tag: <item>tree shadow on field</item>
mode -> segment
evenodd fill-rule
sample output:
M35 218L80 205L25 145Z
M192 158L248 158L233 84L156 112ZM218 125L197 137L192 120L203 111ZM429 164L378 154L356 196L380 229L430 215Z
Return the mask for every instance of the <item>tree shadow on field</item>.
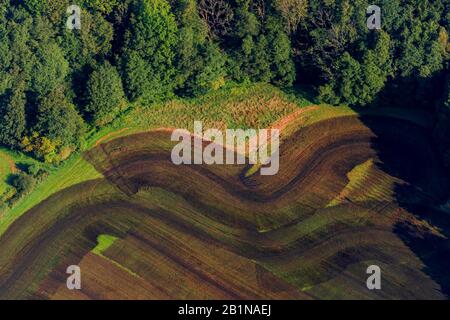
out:
M450 197L449 191L450 181L448 169L444 167L442 159L438 153L436 143L433 139L430 130L408 121L385 116L366 115L360 113L360 120L375 134L370 143L378 158L377 166L386 173L404 181L404 183L395 183L394 190L395 201L401 208L412 214L415 219L397 219L393 225L393 231L411 250L423 263L422 270L441 287L441 292L450 299L450 213L440 208ZM424 222L419 225L414 224L417 220ZM406 114L409 109L403 109ZM420 287L420 282L416 285Z

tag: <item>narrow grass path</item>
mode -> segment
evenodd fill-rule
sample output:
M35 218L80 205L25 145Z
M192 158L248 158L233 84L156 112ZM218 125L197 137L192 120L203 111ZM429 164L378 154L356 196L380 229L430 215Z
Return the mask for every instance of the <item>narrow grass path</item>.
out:
M9 175L12 174L16 173L17 169L14 161L9 155L1 151L0 152L0 196L6 191L8 187L6 183L6 181Z

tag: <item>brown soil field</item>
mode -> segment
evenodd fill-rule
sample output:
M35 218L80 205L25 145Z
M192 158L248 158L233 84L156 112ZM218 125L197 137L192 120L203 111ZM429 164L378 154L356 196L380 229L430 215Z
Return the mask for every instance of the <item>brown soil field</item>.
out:
M437 207L445 201L449 191L448 173L444 170L426 130L406 121L370 116L349 116L319 122L297 131L283 140L280 149L280 171L276 176L246 175L250 165L201 165L175 166L170 160L170 152L175 143L170 141L170 131L157 131L127 136L97 145L83 156L106 178L77 185L53 195L15 221L0 239L0 299L352 299L447 299L450 293L450 242L450 218ZM82 290L70 291L65 287L67 265L80 265L82 272ZM382 290L368 290L366 268L374 263L382 268ZM100 255L93 253L99 235L111 235L119 238ZM369 161L370 167L360 175L357 167ZM348 179L350 171L360 176L356 184Z

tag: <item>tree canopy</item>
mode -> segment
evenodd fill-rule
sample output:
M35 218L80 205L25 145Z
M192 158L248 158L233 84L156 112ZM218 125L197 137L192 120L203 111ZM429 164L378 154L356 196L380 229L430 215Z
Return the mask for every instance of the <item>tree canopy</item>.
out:
M67 0L0 0L0 144L33 153L42 158L54 158L64 150L77 148L87 127L98 128L110 123L126 107L138 102L145 106L175 96L191 98L216 90L230 82L266 82L289 91L301 86L309 87L323 103L374 107L385 105L406 108L422 108L433 114L440 137L444 135L448 110L442 102L448 90L445 86L448 69L450 2L445 0L379 0L375 3L381 8L381 30L369 30L367 9L372 3L367 0L81 0L81 29L67 30L68 8L72 3Z

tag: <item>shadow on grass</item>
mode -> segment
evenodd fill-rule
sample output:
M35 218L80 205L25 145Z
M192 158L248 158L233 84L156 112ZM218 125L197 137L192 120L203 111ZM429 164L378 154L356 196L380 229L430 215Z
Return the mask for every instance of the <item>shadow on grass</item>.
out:
M428 224L428 228L420 227L409 222L400 220L394 224L393 230L399 237L423 263L422 271L440 285L442 293L450 298L450 215L439 208L449 199L449 189L450 181L448 169L444 167L431 133L425 129L411 123L386 117L365 116L361 115L360 119L376 135L371 141L371 146L376 152L379 159L377 166L385 172L404 181L403 185L397 182L394 188L395 199L399 206L413 215L417 219Z

